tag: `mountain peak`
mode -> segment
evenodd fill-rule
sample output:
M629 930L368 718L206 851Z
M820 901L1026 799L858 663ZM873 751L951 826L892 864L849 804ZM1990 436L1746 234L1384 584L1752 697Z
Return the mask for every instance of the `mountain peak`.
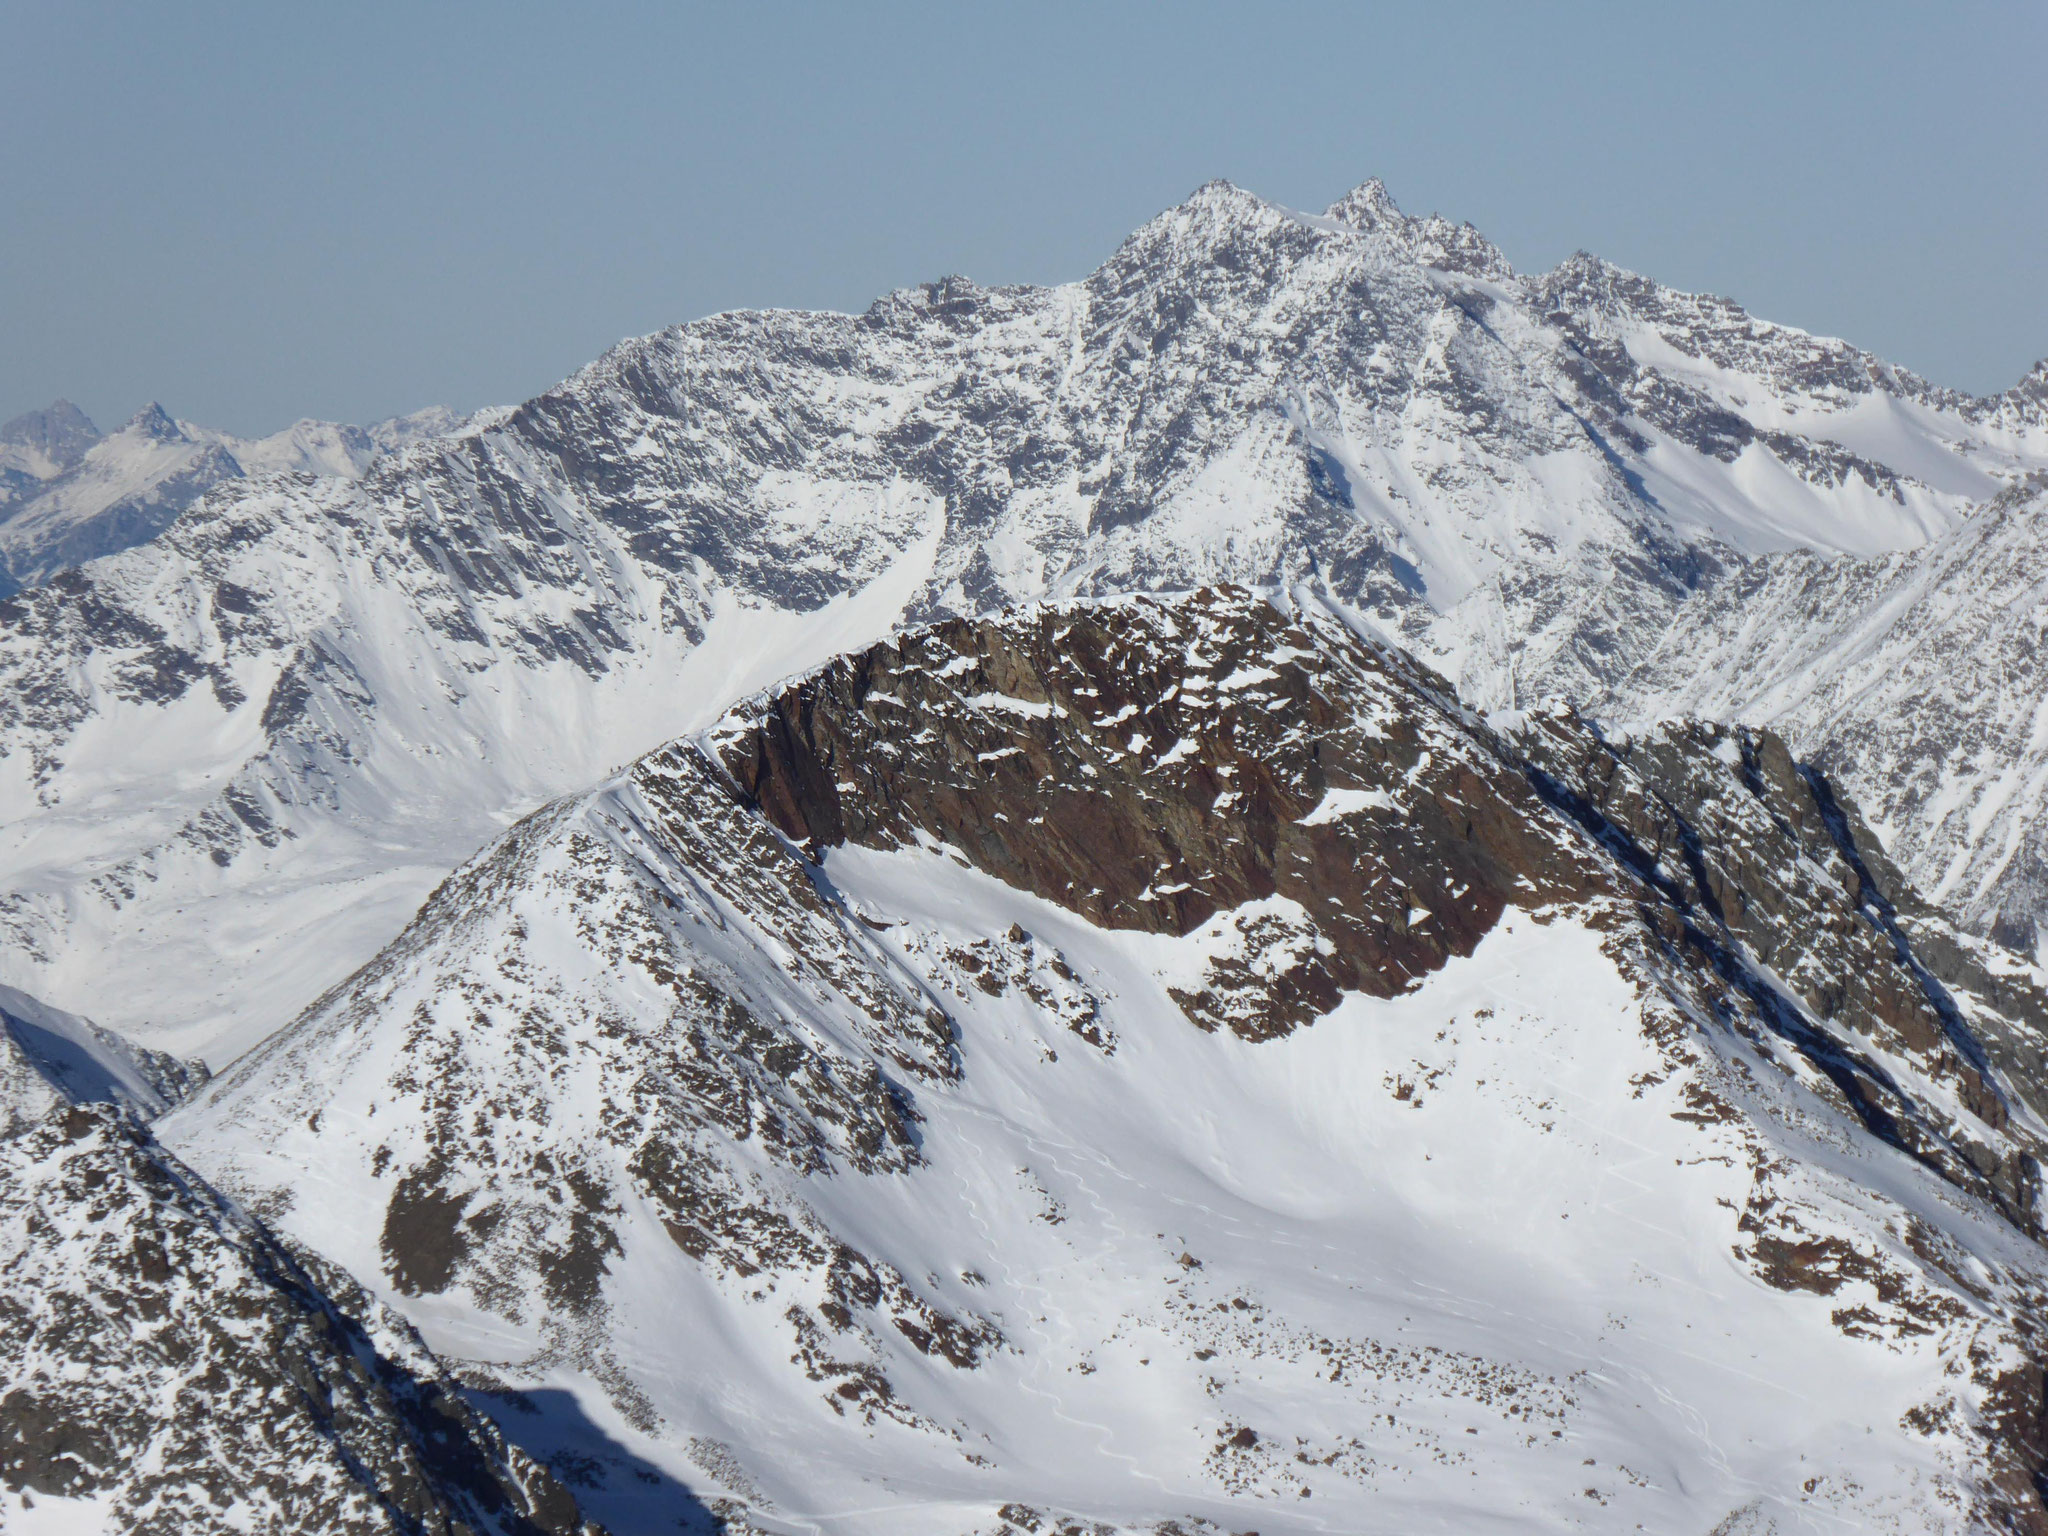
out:
M1497 280L1512 278L1513 270L1503 254L1470 223L1456 224L1435 213L1423 218L1402 213L1379 178L1373 176L1327 208L1325 218L1365 233L1389 237L1405 248L1412 257L1426 266Z
M2035 363L2031 369L2006 394L2013 400L2048 406L2048 358L2043 358Z
M1372 176L1327 208L1325 217L1363 229L1378 228L1388 223L1402 221L1404 217L1380 178Z
M1134 240L1164 220L1186 219L1190 215L1216 215L1282 221L1296 217L1290 211L1249 190L1223 178L1214 178L1199 186L1182 201L1133 235Z
M0 425L0 442L27 444L35 443L52 434L83 434L97 437L97 429L80 408L60 396L48 406L38 410L24 413Z
M158 402L151 401L136 413L121 429L122 433L144 436L159 441L177 441L184 436L178 425Z
M1198 186L1184 201L1189 205L1251 201L1261 201L1256 196L1225 178L1213 178Z
M1653 293L1657 286L1651 280L1581 248L1559 262L1551 271L1534 279L1539 289L1554 296L1571 296L1574 302L1600 309L1611 309L1633 298L1640 300Z
M1625 270L1597 254L1581 248L1574 251L1556 265L1555 272L1562 275L1604 276L1618 274L1626 275Z
M0 425L0 444L26 450L45 461L53 472L67 468L76 463L99 437L98 430L82 410L66 399L60 398L43 409L22 414Z

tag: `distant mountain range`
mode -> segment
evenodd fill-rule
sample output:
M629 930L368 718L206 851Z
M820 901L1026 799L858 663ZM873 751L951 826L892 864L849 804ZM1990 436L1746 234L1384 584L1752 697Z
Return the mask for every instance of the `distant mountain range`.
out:
M305 419L264 439L243 439L170 418L160 405L151 402L115 433L104 436L74 404L61 400L0 425L0 586L9 591L39 583L60 570L149 541L208 490L228 481L271 472L358 477L377 456L416 439L457 430L465 419L442 406L360 427Z
M2048 969L2048 528L2048 364L1996 397L1949 392L1867 354L1580 256L1521 275L1471 226L1403 214L1375 181L1313 215L1213 182L1138 230L1086 280L1050 289L926 283L851 315L738 311L633 340L517 409L233 440L148 411L108 438L62 402L0 431L0 960L0 1154L11 1202L0 1293L0 1520L71 1530L1159 1536L1482 1529L2048 1531Z
M2023 702L2047 690L2024 604L1984 604L1981 623L2013 640L1951 709L1900 709L1900 669L1878 664L1878 686L1828 683L1883 634L1901 656L1952 606L1900 607L1913 582L1981 593L1973 561L1996 560L2028 518L2048 455L2048 373L1985 400L1938 389L1853 347L1754 319L1730 302L1679 294L1585 256L1526 278L1470 227L1402 215L1375 182L1311 217L1216 183L1142 228L1088 280L1058 289L983 289L958 279L889 295L862 315L724 314L624 344L548 395L373 459L358 477L265 475L223 481L153 542L67 572L0 609L1 743L13 765L0 832L0 978L176 1049L224 1059L254 1042L377 949L437 879L511 818L712 717L734 694L908 622L1048 597L1316 577L1491 708L1562 694L1619 720L1648 720L1687 701L1785 730L1871 812L1903 870L1971 927L2029 944L2038 912L2048 739L2028 726ZM1767 641L1804 670L1800 693L1752 688L1751 619L1784 613L1823 571L1841 599Z

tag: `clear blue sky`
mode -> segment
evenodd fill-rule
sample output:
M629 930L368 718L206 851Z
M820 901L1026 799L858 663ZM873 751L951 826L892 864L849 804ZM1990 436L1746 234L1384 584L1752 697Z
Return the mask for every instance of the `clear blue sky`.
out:
M1944 383L1989 393L2048 351L2048 4L1637 4L824 5L94 4L79 0L0 0L0 418L67 394L109 427L152 397L189 419L255 434L307 415L363 420L439 401L467 408L534 394L622 337L730 306L862 308L879 291L956 271L986 281L1063 281L1090 271L1130 229L1215 175L1289 205L1319 209L1361 179L1380 174L1404 208L1472 220L1528 271L1583 247L1673 284L1731 294L1764 316L1847 337Z

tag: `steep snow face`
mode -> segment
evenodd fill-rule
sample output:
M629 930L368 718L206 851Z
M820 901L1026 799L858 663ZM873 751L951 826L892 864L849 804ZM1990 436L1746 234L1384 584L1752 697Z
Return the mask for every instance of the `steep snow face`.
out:
M1973 498L2048 460L2039 388L1981 401L1942 392L1854 351L1583 260L1527 279L1471 229L1402 215L1372 183L1320 216L1298 215L1217 183L1142 228L1087 281L1055 289L983 289L957 278L888 296L863 315L730 313L627 343L546 396L376 461L358 481L266 479L222 485L149 546L65 575L0 610L9 717L0 723L7 979L187 1052L232 1055L370 955L439 876L519 813L707 720L746 687L912 621L1047 597L1318 575L1489 705L1596 692L1650 656L1688 602L1795 544L1836 556L1906 548L1961 523Z
M260 1227L212 1192L115 1109L68 1107L0 1141L0 1358L7 1390L0 1398L0 1521L8 1530L64 1536L219 1536L255 1530L300 1536L377 1536L467 1530L482 1536L601 1536L554 1477L505 1443L399 1319L317 1261L298 1262Z
M547 806L450 879L376 961L162 1123L181 1155L402 1307L529 1451L581 1469L585 1504L620 1532L665 1529L684 1490L743 1529L782 1532L1469 1530L1497 1523L1600 1529L1764 1529L1805 1517L1902 1532L2039 1522L2041 1368L2041 992L2027 975L1991 973L1967 939L1923 945L1868 835L1771 737L1690 725L1611 742L1564 712L1479 721L1432 676L1303 589L1283 611L1239 591L1065 606L915 631L759 698L587 794Z
M207 1079L206 1068L135 1044L78 1016L54 1009L15 989L0 986L0 1135L10 1134L43 1117L59 1104L113 1104L146 1121L183 1099Z
M465 420L439 406L367 428L304 420L270 437L248 440L171 419L157 403L147 406L118 432L104 438L76 406L63 401L0 427L0 565L7 590L38 584L63 569L149 541L214 486L246 476L277 473L358 477L378 455L427 436L459 431Z
M1738 580L1703 590L1684 606L1664 643L1590 705L1622 721L1676 712L1773 721L1799 751L1812 755L1849 789L1913 884L1975 927L2029 953L2037 949L2048 897L2048 695L2039 642L2048 571L2048 481L2035 478L2000 496L1955 531L1922 549L1879 559L1831 561L1805 554L1752 564Z

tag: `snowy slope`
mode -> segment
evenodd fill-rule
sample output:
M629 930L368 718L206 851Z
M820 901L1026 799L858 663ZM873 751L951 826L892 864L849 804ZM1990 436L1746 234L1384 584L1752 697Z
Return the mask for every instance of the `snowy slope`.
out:
M1477 718L1424 672L1304 586L1282 611L1238 590L1055 608L917 631L749 701L707 730L525 820L443 885L376 960L162 1123L180 1154L399 1305L529 1451L582 1469L586 1504L619 1533L666 1529L685 1490L742 1529L778 1532L1745 1530L1818 1523L1907 1533L2038 1524L2041 1396L2043 993L1962 939L1923 949L1876 845L1773 737L1691 725L1608 742L1569 712Z
M152 402L116 433L103 437L77 408L61 400L48 409L19 417L0 427L0 577L8 591L45 581L57 571L146 542L212 487L245 476L280 473L358 477L378 455L425 437L459 431L465 420L439 406L364 428L305 419L267 438L245 439L173 419Z
M2048 462L2048 409L2039 377L1991 400L1944 392L1862 353L1577 257L1549 275L1520 276L1471 228L1402 215L1372 182L1320 215L1299 215L1217 182L1149 223L1087 280L1054 289L985 289L958 278L887 296L863 315L726 314L629 342L538 400L380 459L358 481L265 479L224 483L153 543L65 575L0 610L3 978L181 1051L223 1059L266 1033L376 950L437 878L515 816L710 718L747 687L911 621L1042 597L1320 576L1489 706L1598 693L1650 658L1698 593L1723 590L1798 545L1839 557L1910 549L1964 525L1976 500ZM1860 724L1825 745L1853 759Z

